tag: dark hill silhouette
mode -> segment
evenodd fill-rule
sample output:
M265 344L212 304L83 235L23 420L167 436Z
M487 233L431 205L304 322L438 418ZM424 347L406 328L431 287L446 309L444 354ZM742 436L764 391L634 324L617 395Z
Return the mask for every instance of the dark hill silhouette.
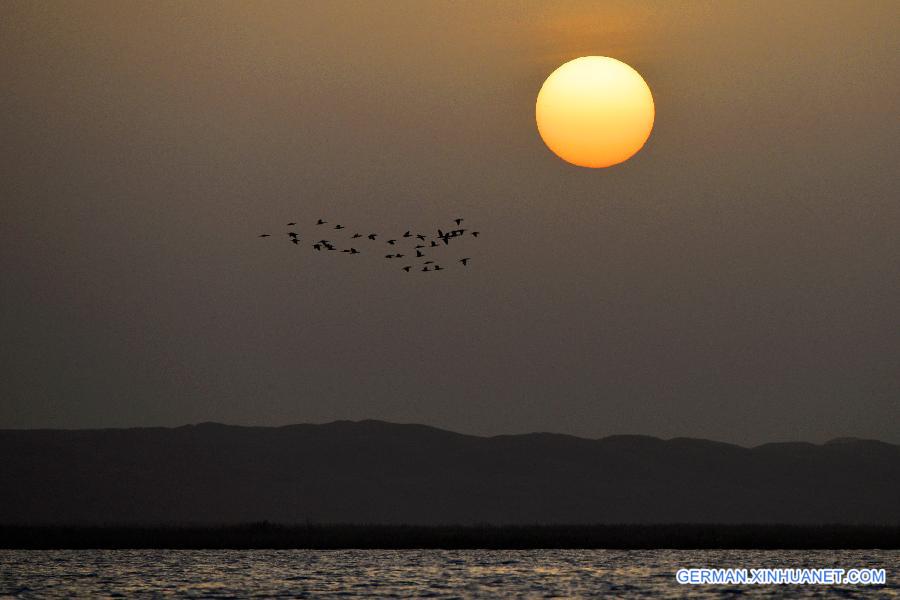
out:
M420 425L341 421L323 425L295 425L275 428L230 426L208 423L184 427L89 430L0 430L0 524L113 524L282 522L454 524L477 523L793 523L900 524L900 446L874 441L846 439L822 445L786 443L747 448L705 440L681 438L666 441L646 436L614 436L596 440L546 433L484 437L469 436Z

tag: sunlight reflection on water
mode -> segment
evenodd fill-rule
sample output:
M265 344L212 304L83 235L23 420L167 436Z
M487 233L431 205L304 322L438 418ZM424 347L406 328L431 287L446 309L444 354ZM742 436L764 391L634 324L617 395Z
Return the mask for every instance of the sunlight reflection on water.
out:
M606 596L634 598L655 596L713 598L741 595L755 598L840 596L849 598L888 597L900 598L900 551L864 550L860 551L642 550L542 550L520 551L473 550L355 550L333 551L291 550L78 550L32 551L0 550L0 597L38 598L167 596L178 597L411 597L589 597ZM680 567L870 567L887 569L887 585L878 587L802 586L681 586L674 582L674 572Z

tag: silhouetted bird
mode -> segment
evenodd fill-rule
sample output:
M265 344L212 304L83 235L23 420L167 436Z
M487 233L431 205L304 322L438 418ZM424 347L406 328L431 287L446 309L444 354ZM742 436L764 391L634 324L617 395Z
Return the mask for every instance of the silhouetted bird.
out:
M404 257L404 256L405 255L397 253L399 254L395 254L396 259L397 258Z
M433 264L434 262L433 260L429 260L422 263L424 265Z
M322 219L318 219L317 224L318 225L326 224L328 222Z
M263 238L266 237L270 237L270 234L262 234L257 237Z
M291 242L295 244L299 244L299 240L295 237L291 239Z
M417 250L416 255L417 257L421 257L425 256L421 251Z
M439 265L435 265L434 270L436 271L443 270L443 268Z
M296 225L296 222L291 222L286 224L288 225L286 226L292 226Z
M423 272L427 272L431 270L427 267L427 266L422 269Z
M387 259L391 259L394 258L394 255L392 254L387 254L389 255L385 255L386 260Z
M417 234L416 237L422 241L425 241L426 239L426 237L425 236L421 234Z
M411 266L406 266L401 269L407 272L409 272L411 268Z
M341 252L345 253L349 253L352 251L349 249L344 249L342 250L341 251Z
M464 265L462 266L467 266L468 261L472 259L470 258L466 257L468 258L463 258L458 261Z
M287 235L293 238L297 238L298 234L295 232L288 232L288 234Z
M476 231L473 231L472 234L473 237L477 237L478 236L480 232Z
M362 237L361 234L357 233L355 233L352 237L351 235L351 239L353 239Z
M315 250L320 251L321 251L322 245L317 243L312 245Z
M456 220L455 218L455 223L459 226L463 220L462 218L457 218Z
M431 247L437 247L438 245L433 239L431 242Z
M344 226L338 224L337 225L333 228L337 230L344 229Z
M395 239L390 239L392 240L387 240L387 243L391 245L395 245L396 241Z
M350 253L353 254L359 254L360 252L354 248L351 247L350 249Z
M378 234L373 233L366 236L371 240L375 240L377 235Z
M402 237L407 238L411 237L411 233L410 231L406 231L403 235Z

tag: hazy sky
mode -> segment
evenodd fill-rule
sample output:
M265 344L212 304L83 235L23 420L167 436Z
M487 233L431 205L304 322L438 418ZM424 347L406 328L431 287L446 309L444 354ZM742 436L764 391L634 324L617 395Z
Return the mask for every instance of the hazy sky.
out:
M899 2L245 2L117 2L3 2L0 6L0 341L0 428L174 425L211 420L239 424L280 424L366 418L425 423L470 433L493 434L544 430L596 437L617 433L702 437L744 443L859 435L900 442L900 202L898 198ZM545 149L534 124L534 101L543 81L559 64L582 55L612 55L642 72L654 95L658 116L649 142L633 159L609 170L570 167ZM472 266L436 274L406 274L382 261L327 255L255 235L296 219L304 232L318 216L366 231L430 229L458 215L484 234L471 248Z

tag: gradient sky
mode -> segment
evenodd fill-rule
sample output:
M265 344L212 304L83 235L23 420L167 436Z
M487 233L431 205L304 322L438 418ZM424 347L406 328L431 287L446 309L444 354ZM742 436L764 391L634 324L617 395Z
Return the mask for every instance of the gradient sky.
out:
M900 442L900 205L898 198L899 2L266 2L5 2L0 5L0 192L0 428L175 425L210 420L239 424L279 424L367 418L424 423L479 435L549 430L593 437L618 433L702 437L742 443L857 436ZM534 125L534 101L544 78L563 62L582 55L609 55L636 67L654 92L657 124L646 147L630 161L609 170L568 166L545 148ZM460 215L482 232L470 268L413 276L376 262L315 253L257 233L320 217L370 231L432 228Z

